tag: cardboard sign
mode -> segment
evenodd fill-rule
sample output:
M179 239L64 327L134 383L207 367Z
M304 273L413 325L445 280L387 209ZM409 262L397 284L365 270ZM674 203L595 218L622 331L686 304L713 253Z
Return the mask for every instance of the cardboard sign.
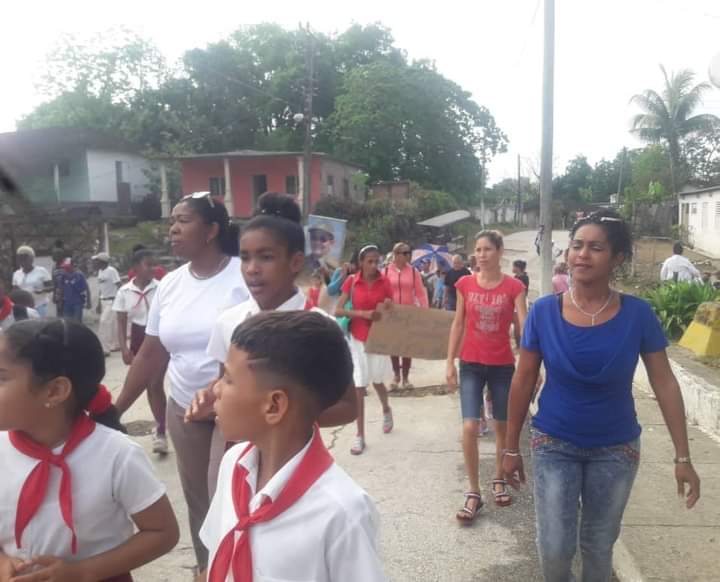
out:
M394 305L388 309L383 308L381 320L373 323L366 344L366 351L370 353L408 357L429 360L446 360L450 330L455 313L437 309L430 309L401 305Z

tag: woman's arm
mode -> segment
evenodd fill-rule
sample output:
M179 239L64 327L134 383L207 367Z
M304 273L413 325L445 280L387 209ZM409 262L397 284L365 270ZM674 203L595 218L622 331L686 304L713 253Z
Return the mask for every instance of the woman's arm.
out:
M425 308L429 308L428 295L427 290L424 283L422 275L413 267L410 268L413 268L414 290L415 296L418 301L420 307Z
M179 528L167 495L162 498L145 510L133 515L132 518L138 530L130 539L113 549L81 561L70 563L52 556L39 556L22 565L19 577L13 578L13 582L71 582L93 582L112 578L132 571L168 553L179 541ZM22 571L34 569L30 574L22 575Z
M357 409L358 405L356 392L354 387L351 383L347 388L341 400L321 413L318 419L319 426L323 428L341 426L353 422L357 417Z
M507 431L506 436L506 452L503 456L503 472L509 484L516 489L525 481L525 477L522 459L519 450L519 439L524 424L537 382L542 359L541 353L521 348L518 364L513 377L509 393Z
M327 286L327 292L329 296L335 297L341 294L341 289L347 275L348 270L347 266L343 266L336 269L333 274L330 281Z
M519 329L522 330L524 326L527 315L527 295L525 291L524 291L518 295L515 300L515 308L517 313L518 319Z
M349 299L349 294L343 291L338 301L335 311L335 317L348 317L352 319L356 318L359 319L364 319L373 320L374 310L365 310L345 309L345 306Z
M460 348L460 345L463 337L465 313L464 300L462 294L458 293L457 296L456 309L449 337L446 373L446 379L449 389L452 391L456 390L458 386L457 370L455 364L455 359Z
M165 369L170 357L168 353L157 336L146 335L139 352L134 358L125 380L122 390L116 402L116 406L121 415L127 411L146 388L155 378L159 370Z
M646 368L651 386L656 397L675 448L676 458L690 458L685 411L683 399L679 385L670 365L666 350L641 355ZM686 505L688 509L693 508L700 496L700 480L690 462L675 464L675 475L677 483L678 496L686 496ZM685 489L686 483L689 487L686 493Z

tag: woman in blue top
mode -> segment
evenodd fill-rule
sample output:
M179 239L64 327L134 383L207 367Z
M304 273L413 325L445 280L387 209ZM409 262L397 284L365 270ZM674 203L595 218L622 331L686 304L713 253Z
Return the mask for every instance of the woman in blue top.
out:
M578 502L582 501L579 536L583 561L582 582L608 582L612 573L612 552L639 463L641 429L637 421L632 394L632 382L638 358L642 358L675 447L675 474L679 491L687 492L686 507L693 507L700 496L700 481L690 461L683 399L666 354L667 342L655 315L646 301L614 291L610 286L613 273L633 253L630 230L617 213L603 209L577 222L572 229L568 261L572 272L572 286L567 293L543 297L534 304L524 328L518 365L511 387L503 470L508 480L515 488L525 480L518 442L542 361L546 369L546 380L532 424L532 448L538 547L546 582L569 582L575 579L570 571L577 544Z

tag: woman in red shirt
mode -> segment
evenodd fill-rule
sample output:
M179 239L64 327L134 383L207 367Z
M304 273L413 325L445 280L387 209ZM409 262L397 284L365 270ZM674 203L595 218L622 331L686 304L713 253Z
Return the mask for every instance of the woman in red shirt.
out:
M496 435L496 455L495 478L491 483L496 505L507 506L512 502L502 471L502 452L505 446L508 395L514 368L514 357L510 342L510 329L516 309L521 330L527 314L525 286L518 280L502 273L500 263L503 252L503 237L498 231L482 231L476 238L475 250L478 272L460 279L457 284L457 308L450 334L447 365L447 381L451 390L457 389L458 383L455 358L460 346L460 395L463 420L463 448L465 465L470 485L464 506L457 514L457 519L466 524L472 523L482 506L478 472L479 459L477 439L479 421L482 415L483 393L486 383L492 396Z
M354 365L354 382L358 399L357 436L350 453L360 455L365 448L364 413L364 398L367 392L367 386L372 383L382 404L383 416L383 432L387 434L393 429L393 418L388 399L388 392L384 382L389 372L387 356L366 353L365 346L373 321L378 321L381 316L381 307L392 303L393 292L389 280L379 271L380 252L376 245L367 245L360 250L358 255L359 273L347 278L343 285L341 295L335 312L336 316L350 318L349 339ZM344 308L349 300L353 306L349 309Z
M424 285L421 274L410 264L411 250L407 243L399 242L393 247L393 260L383 271L384 276L389 279L393 292L393 303L401 305L410 305L425 308L429 306L427 291ZM411 366L411 358L406 357L392 356L391 360L394 374L394 381L391 387L396 389L402 380L402 388L413 388L409 381L409 374Z

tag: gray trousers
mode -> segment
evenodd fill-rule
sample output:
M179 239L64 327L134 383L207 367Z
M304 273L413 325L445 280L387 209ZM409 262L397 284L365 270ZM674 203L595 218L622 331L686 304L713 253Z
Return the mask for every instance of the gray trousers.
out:
M188 509L190 532L198 566L202 572L208 565L208 551L199 538L199 531L208 512L211 499L215 492L219 468L225 449L225 440L214 422L194 422L186 423L184 419L185 410L170 397L168 401L167 416L167 428L175 450L178 471L185 499Z

